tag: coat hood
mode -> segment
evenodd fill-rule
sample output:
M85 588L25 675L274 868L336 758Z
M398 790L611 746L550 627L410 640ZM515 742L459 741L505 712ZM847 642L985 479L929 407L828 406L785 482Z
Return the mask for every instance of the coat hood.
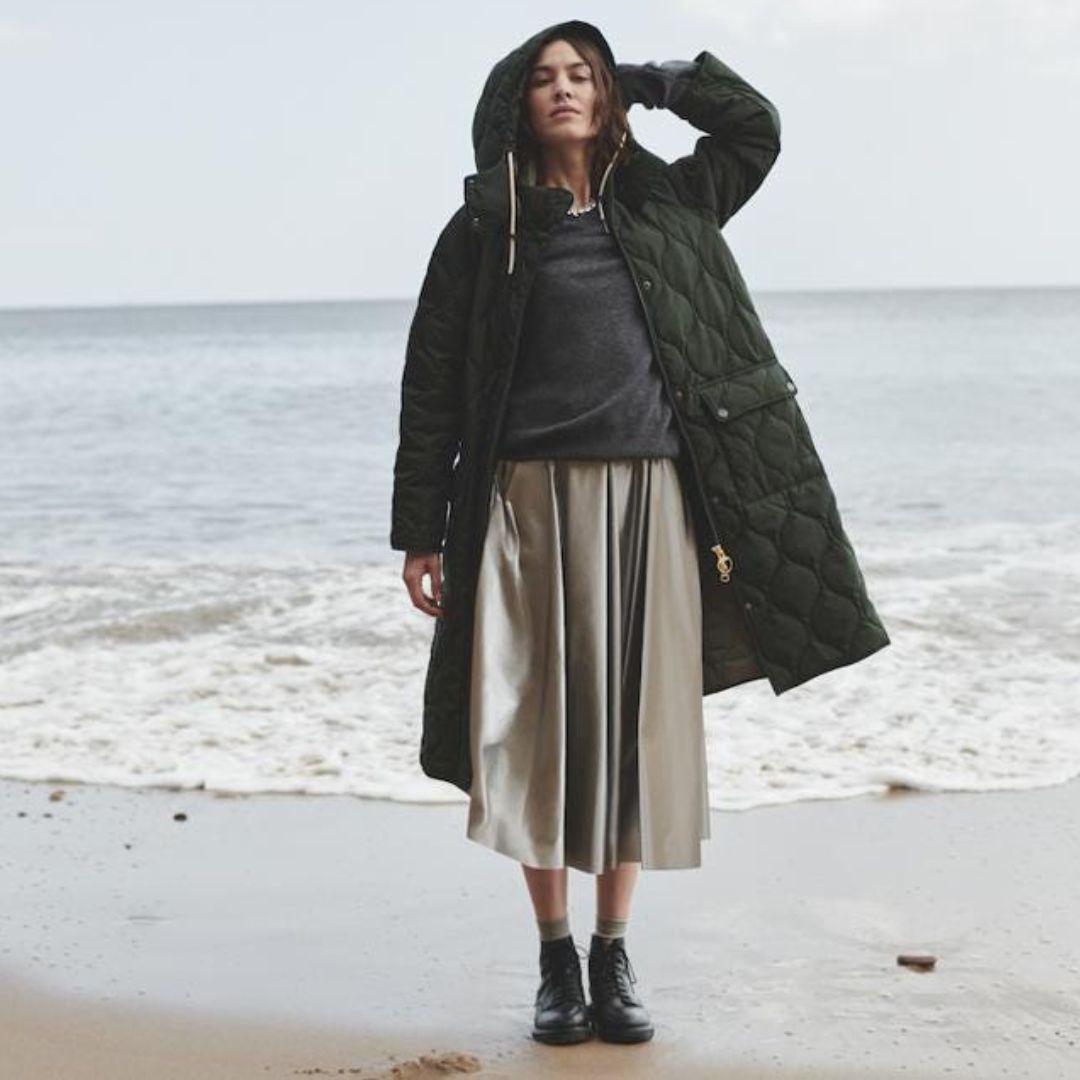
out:
M495 164L504 155L506 148L515 146L518 121L524 95L529 61L543 42L561 33L572 33L589 37L597 46L614 74L615 60L609 44L599 29L593 24L578 20L570 20L555 24L535 33L508 53L494 65L481 92L473 120L472 135L477 169L483 170Z
M518 207L518 188L521 182L517 174L517 129L532 57L541 44L563 33L572 33L591 38L614 75L616 63L612 49L598 27L582 20L569 20L554 24L533 34L495 63L484 84L473 118L472 137L476 165L479 173L466 181L466 190L483 174L498 171L505 179L505 211L509 238L507 275L514 270ZM600 198L613 162L613 158L604 173L597 194L597 201L605 230L607 226Z

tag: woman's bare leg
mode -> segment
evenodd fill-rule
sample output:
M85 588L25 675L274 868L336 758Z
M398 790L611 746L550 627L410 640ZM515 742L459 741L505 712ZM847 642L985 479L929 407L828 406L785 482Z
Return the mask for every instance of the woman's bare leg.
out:
M624 862L596 876L596 910L597 918L612 919L624 921L629 920L633 892L638 879L640 862Z
M639 876L640 862L625 862L596 876L596 917L625 921L629 919L633 894ZM567 917L568 907L568 873L566 868L551 870L532 867L521 864L537 920L547 922Z
M538 922L550 923L567 917L568 891L568 872L565 867L558 869L542 869L521 864L523 869L535 914Z

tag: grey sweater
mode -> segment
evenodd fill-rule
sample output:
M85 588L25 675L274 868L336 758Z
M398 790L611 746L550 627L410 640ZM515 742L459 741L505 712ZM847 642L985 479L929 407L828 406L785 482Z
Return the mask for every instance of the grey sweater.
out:
M577 216L567 215L548 239L526 307L518 355L497 456L510 459L573 458L679 457L679 431L651 347L645 317L628 268L611 235L604 230L596 207ZM618 79L626 100L650 108L671 106L693 77L698 65L674 60L660 65L650 61L643 65L619 64Z
M641 305L627 267L611 235L604 231L596 207L577 216L567 215L550 236L526 306L519 351L508 400L498 456L511 459L564 458L678 457L680 446L676 424L653 354Z

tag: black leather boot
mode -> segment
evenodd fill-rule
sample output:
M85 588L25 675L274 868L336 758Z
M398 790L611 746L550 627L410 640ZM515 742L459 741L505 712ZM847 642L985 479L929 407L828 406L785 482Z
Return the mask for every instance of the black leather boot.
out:
M594 1030L603 1041L625 1043L647 1041L653 1037L654 1030L649 1013L633 988L636 978L626 951L624 937L616 937L607 942L594 932L588 959L591 1004L589 1010Z
M545 1043L568 1044L582 1042L592 1037L582 979L581 957L571 935L552 941L542 941L540 951L541 981L536 996L533 1038Z

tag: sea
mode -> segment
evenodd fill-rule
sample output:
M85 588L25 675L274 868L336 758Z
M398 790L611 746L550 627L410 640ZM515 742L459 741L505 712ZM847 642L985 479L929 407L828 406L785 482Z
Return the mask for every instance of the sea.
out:
M389 547L391 491L406 340L415 300L0 310L0 777L37 781L355 796L421 802L464 802L464 792L423 775L419 766L422 689L434 621L412 606L401 577L403 555ZM899 790L981 791L1052 786L1080 772L1080 288L758 292L754 302L779 357L792 378L891 645L863 661L828 673L778 696L762 679L704 698L711 805L723 810Z

